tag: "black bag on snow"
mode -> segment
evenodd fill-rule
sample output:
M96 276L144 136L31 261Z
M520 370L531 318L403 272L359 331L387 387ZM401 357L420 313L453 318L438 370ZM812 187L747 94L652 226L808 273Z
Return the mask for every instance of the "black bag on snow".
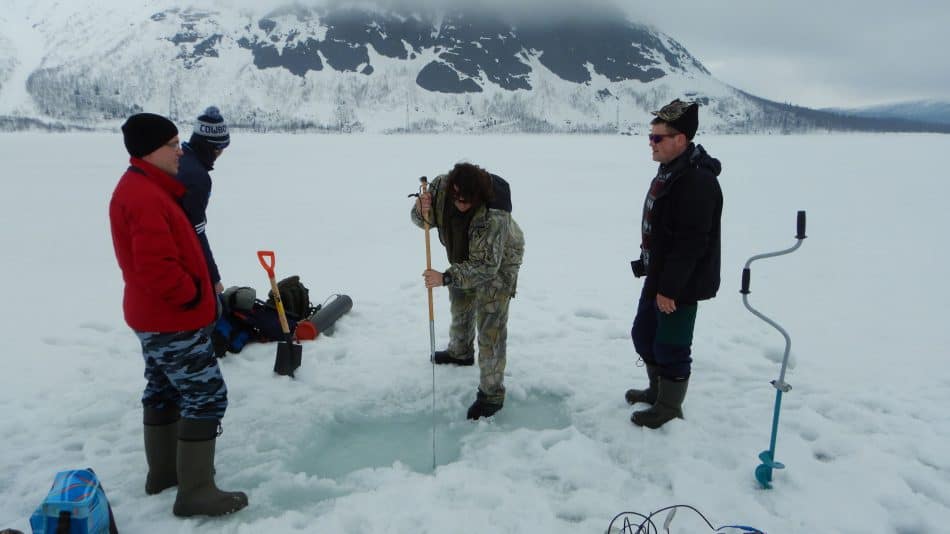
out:
M283 279L277 283L284 309L287 315L288 319L293 318L298 320L307 317L311 310L308 288L301 282L298 275L294 275ZM276 309L276 305L274 298L273 290L268 292L268 297L266 304Z
M272 291L268 293L267 302L256 299L255 289L247 287L233 287L227 289L222 295L223 310L212 334L212 341L216 356L220 358L229 352L238 353L250 342L262 342L283 341L285 336L282 330ZM311 307L309 297L309 290L300 281L299 276L295 275L281 280L278 285L290 331L294 332L298 322L311 316L319 307Z

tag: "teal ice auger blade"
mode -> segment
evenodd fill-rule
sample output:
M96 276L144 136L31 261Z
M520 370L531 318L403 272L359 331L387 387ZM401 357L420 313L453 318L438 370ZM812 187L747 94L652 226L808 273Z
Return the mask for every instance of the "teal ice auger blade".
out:
M805 211L798 211L797 216L797 243L789 249L753 256L746 263L742 273L742 288L743 302L746 308L753 314L778 330L784 337L786 345L779 378L770 382L776 390L769 450L761 451L758 457L762 463L755 468L755 478L764 489L771 489L772 473L774 469L784 469L785 465L775 460L775 453L778 424L781 406L782 394L791 390L791 386L784 381L790 352L791 340L787 332L773 320L753 308L748 302L749 288L751 276L750 265L754 261L788 254L798 249L806 237L805 233L806 217Z
M772 381L773 386L777 387L772 426L770 445L769 449L761 452L758 457L762 463L755 470L755 477L762 487L766 489L771 489L772 473L773 469L785 469L785 464L775 461L774 456L779 416L783 391L787 391L791 389L790 385L784 383L784 390L776 385L776 381Z

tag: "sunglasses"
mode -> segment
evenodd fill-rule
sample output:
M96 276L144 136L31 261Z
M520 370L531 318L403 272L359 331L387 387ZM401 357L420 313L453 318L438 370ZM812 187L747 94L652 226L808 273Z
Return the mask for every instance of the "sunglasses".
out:
M679 134L648 134L648 140L654 144L658 144L663 141L664 138L670 137L674 137Z

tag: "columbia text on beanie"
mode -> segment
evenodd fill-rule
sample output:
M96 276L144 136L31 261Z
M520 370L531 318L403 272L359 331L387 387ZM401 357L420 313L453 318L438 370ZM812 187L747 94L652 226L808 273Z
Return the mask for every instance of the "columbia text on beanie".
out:
M132 157L141 158L153 152L164 145L178 134L178 129L172 121L160 115L149 113L139 113L129 117L121 127L125 146Z
M192 139L198 138L210 144L215 148L222 149L226 148L230 142L229 129L218 108L214 106L209 106L197 119L194 127Z

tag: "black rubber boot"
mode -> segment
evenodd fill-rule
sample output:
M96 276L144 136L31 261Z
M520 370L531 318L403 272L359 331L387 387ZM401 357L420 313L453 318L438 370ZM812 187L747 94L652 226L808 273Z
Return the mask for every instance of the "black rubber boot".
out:
M477 392L476 400L469 408L467 414L467 419L472 420L476 420L482 417L490 417L503 408L503 403L491 403L487 401L487 396L479 389Z
M631 421L638 426L646 426L652 429L657 429L674 418L683 418L682 406L687 390L688 380L674 381L659 376L657 400L650 409L634 412L631 417Z
M179 413L177 408L161 410L146 407L143 414L144 430L144 442L148 471L145 487L146 494L151 495L157 494L166 489L177 485L177 450Z
M436 351L434 354L434 364L451 364L459 366L472 366L474 363L474 355L470 353L469 356L460 359L452 356L448 351Z
M249 505L247 495L242 492L229 492L218 489L214 481L214 459L218 422L214 420L183 419L180 424L177 469L179 484L173 511L176 516L187 517L199 515L216 516L232 513Z
M655 404L657 397L657 383L658 377L656 365L646 364L646 368L649 384L648 389L630 389L626 391L625 396L626 402L631 405L638 403L642 403Z

